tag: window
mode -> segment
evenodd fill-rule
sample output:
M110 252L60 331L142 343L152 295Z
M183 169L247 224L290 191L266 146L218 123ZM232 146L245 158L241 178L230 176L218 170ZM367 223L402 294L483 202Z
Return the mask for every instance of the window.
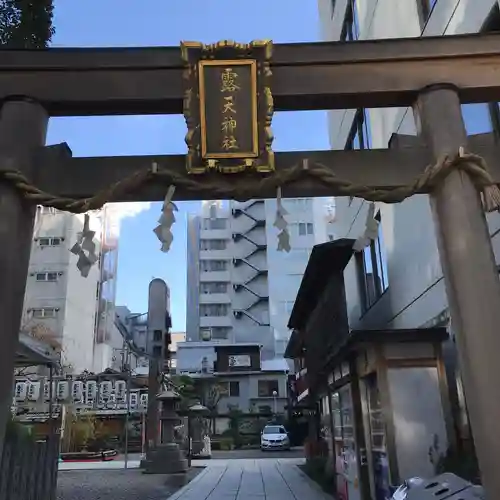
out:
M500 111L498 102L467 104L462 105L462 112L466 129L468 135L483 133L494 132L499 139L500 137ZM496 1L495 4L480 30L484 33L492 33L500 31L500 7Z
M370 308L376 302L389 286L387 268L387 263L381 227L380 225L377 239L371 242L363 251L356 254L357 261L359 282L364 311ZM380 221L380 212L376 215L376 219Z
M314 233L314 225L311 223L298 223L298 232L299 236L313 235Z
M200 338L205 341L208 341L214 339L227 339L230 331L230 327L210 327L206 328L200 328Z
M263 406L259 406L258 409L259 413L266 414L270 414L271 412L271 406L265 405L261 405Z
M221 293L225 293L227 292L228 284L223 282L202 282L200 285L200 289L201 293L208 294Z
M31 309L31 316L34 318L38 319L55 318L57 315L58 308L54 308L51 307L47 308L37 308Z
M221 239L201 239L200 242L200 250L223 250L227 248L227 240Z
M368 121L365 110L361 108L356 111L356 113L353 122L346 144L345 149L349 150L370 149L370 133Z
M240 386L238 381L233 381L229 382L229 396L234 397L239 397L240 395Z
M63 238L57 237L43 237L38 239L38 244L40 247L53 246L57 246L61 245L62 239Z
M207 272L226 271L228 267L228 261L222 260L201 260L200 263L201 271L203 272Z
M274 396L273 392L276 392L276 396L279 396L279 385L278 380L258 380L258 397L272 397Z
M36 281L42 282L53 282L57 281L58 277L58 273L54 272L44 272L42 273L36 273Z
M417 6L422 30L424 29L427 22L429 18L432 13L434 7L438 0L417 0Z
M228 327L212 327L211 330L211 335L213 339L227 339L229 334L230 328Z
M294 305L294 301L281 301L280 300L279 305L280 312L284 312L286 314L290 314L292 311Z
M202 224L202 229L207 230L217 230L226 229L227 223L227 219L223 218L204 218Z
M217 205L216 203L212 203L209 208L209 216L212 220L217 218Z
M227 316L228 312L229 312L229 308L228 304L200 304L200 316Z
M371 135L368 121L365 109L360 108L356 112L350 132L345 147L346 150L359 150L370 149L371 145L371 141L370 139ZM349 197L349 207L353 201L353 197Z
M294 198L290 199L287 199L283 200L283 205L285 208L289 208L291 210L304 210L309 209L312 205L312 199L310 198Z
M341 41L353 41L359 39L359 25L357 11L356 0L348 0L348 4L346 9L346 13L344 19L341 33L340 38Z

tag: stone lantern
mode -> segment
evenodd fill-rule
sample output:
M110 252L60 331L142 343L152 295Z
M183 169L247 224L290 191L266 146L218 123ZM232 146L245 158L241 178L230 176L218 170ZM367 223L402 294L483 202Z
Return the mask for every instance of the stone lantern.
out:
M188 438L189 442L188 449L188 453L189 465L193 457L201 456L205 445L203 419L209 412L208 408L198 402L189 407L187 412L188 420ZM211 450L207 450L206 452L209 458L211 454Z
M182 473L187 471L187 461L184 457L182 452L174 439L174 427L179 419L177 412L177 408L181 399L179 395L171 389L165 389L156 397L160 405L160 443L158 443L154 450L150 450L149 456L145 462L145 473L168 474Z

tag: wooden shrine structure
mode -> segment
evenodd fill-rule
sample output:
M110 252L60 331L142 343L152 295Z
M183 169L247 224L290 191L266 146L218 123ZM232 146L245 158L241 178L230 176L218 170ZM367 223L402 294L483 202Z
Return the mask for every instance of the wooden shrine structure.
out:
M210 46L187 42L180 47L97 49L0 50L0 273L4 282L0 290L0 315L2 322L0 365L0 444L11 399L14 356L17 346L36 203L74 212L84 212L110 201L162 201L169 186L176 185L174 200L229 198L239 199L276 197L278 187L284 197L357 196L374 201L397 202L416 193L427 193L430 197L454 329L456 333L470 418L484 483L489 500L500 497L500 475L496 471L500 455L500 400L496 383L500 378L500 284L480 194L488 209L496 208L500 199L494 184L500 183L500 148L490 136L467 138L461 113L460 103L500 101L500 37L496 35L470 35L432 38L274 45L263 42L246 45L223 42ZM272 153L271 117L273 111L389 107L413 106L420 138L395 137L392 148L381 150ZM189 156L73 158L67 145L44 147L48 118L54 116L147 114L184 114L187 119Z

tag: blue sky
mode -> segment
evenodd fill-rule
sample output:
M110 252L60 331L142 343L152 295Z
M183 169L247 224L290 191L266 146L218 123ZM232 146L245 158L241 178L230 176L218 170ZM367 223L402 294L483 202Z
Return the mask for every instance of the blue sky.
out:
M316 0L253 0L249 2L238 0L55 0L55 20L56 34L53 40L54 47L167 46L178 45L181 40L212 42L227 39L245 42L255 39L272 39L275 43L313 41L320 40ZM160 245L152 231L160 214L161 204L155 204L135 217L123 220L120 239L117 304L128 306L134 312L146 312L148 284L153 277L163 278L170 286L174 330L185 329L186 263L186 217L197 210L198 203L181 203L173 231L175 239L170 253L164 254L159 251ZM177 154L185 152L184 138L185 126L182 116L129 116L125 117L79 117L50 119L48 144L67 141L76 156L163 154ZM328 143L325 111L314 112L276 113L273 123L276 151L328 149Z

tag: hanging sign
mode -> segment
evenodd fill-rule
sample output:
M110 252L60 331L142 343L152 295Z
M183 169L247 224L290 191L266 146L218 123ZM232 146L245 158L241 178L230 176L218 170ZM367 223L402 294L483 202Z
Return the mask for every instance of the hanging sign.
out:
M181 51L186 67L184 74L184 114L188 130L186 141L188 146L187 169L189 173L204 173L211 169L215 169L224 173L235 173L250 169L260 172L269 172L274 170L274 157L271 147L273 139L271 124L273 112L273 103L270 85L271 72L270 65L272 41L255 41L248 44L240 44L230 41L224 41L210 45L206 45L196 42L181 42Z

